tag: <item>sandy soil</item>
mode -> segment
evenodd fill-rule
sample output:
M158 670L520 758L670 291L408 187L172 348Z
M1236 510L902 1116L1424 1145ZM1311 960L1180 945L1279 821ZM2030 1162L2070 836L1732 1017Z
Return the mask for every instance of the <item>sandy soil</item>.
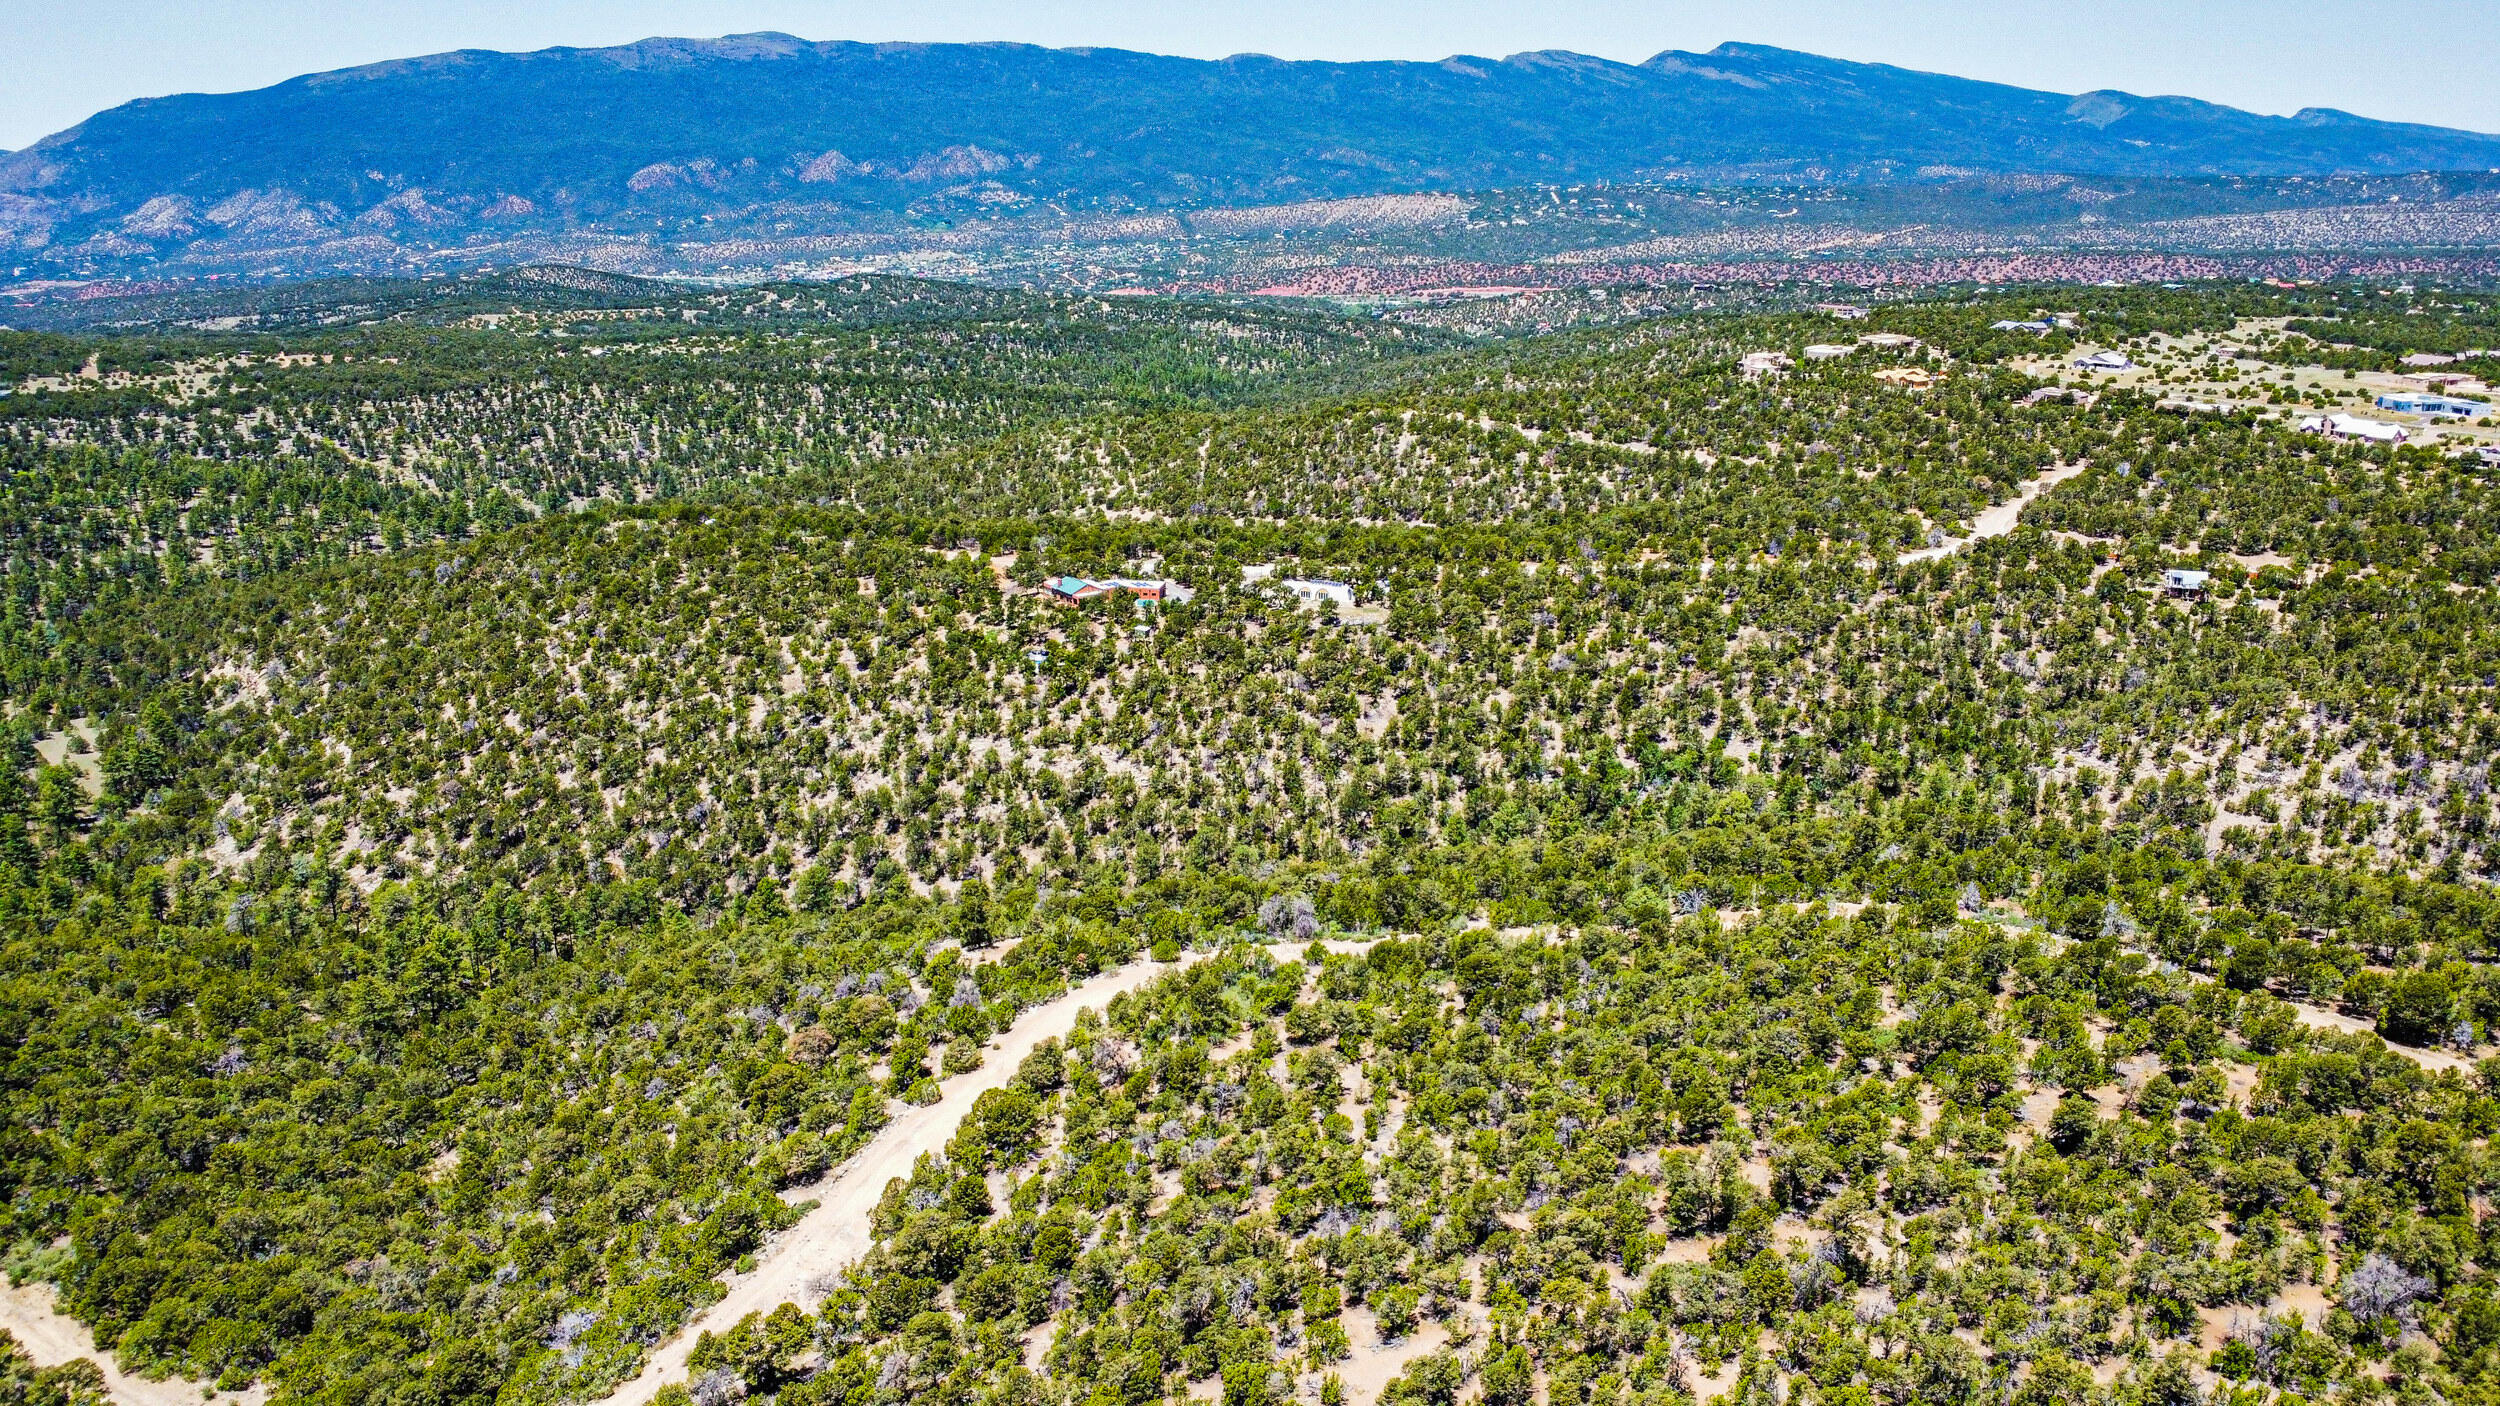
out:
M1038 1375L1045 1374L1047 1358L1055 1342L1059 1326L1057 1318L1051 1318L1029 1330L1023 1340L1023 1366Z
M68 764L78 771L80 784L91 800L102 793L102 779L97 730L91 719L80 718L71 721L66 733L46 733L35 742L39 765L48 766Z
M2024 508L2050 488L2083 472L2087 465L2077 464L2050 469L2020 485L2015 496L1983 510L1974 521L1970 537L1949 540L1942 545L1903 553L1898 560L1904 563L1936 559L1952 554L1977 540L2007 535L2014 529Z
M1696 1401L1709 1401L1728 1394L1736 1387L1739 1379L1740 1356L1731 1356L1722 1362L1715 1372L1704 1372L1698 1363L1691 1365L1689 1376ZM1777 1336L1766 1332L1758 1341L1757 1350L1767 1357L1777 1352Z
M0 1322L40 1367L52 1367L84 1356L101 1367L111 1399L119 1406L232 1406L255 1406L266 1397L266 1389L258 1385L243 1393L209 1393L200 1382L174 1378L156 1382L122 1373L107 1352L97 1350L87 1327L55 1311L53 1289L47 1284L0 1287Z
M2199 1348L2208 1353L2218 1350L2236 1329L2254 1332L2264 1320L2296 1315L2307 1328L2317 1329L2334 1306L2326 1291L2316 1284L2303 1283L2287 1286L2262 1306L2232 1305L2196 1309L2200 1321Z
M1694 1264L1707 1262L1711 1254L1723 1237L1711 1236L1673 1239L1660 1246L1653 1258L1660 1264Z
M2220 1349L2236 1329L2252 1327L2257 1317L2247 1305L2227 1305L2219 1307L2200 1307L2195 1310L2200 1326L2197 1341L2200 1351L2210 1354Z
M2311 1028L2331 1030L2347 1033L2375 1034L2375 1026L2371 1022L2320 1007L2294 1002L2291 1005L2298 1020ZM2386 1047L2393 1052L2413 1060L2430 1071L2453 1070L2468 1074L2473 1073L2473 1060L2452 1051L2418 1049L2389 1042Z
M2325 1289L2314 1283L2303 1283L2285 1287L2267 1306L2266 1315L2277 1317L2290 1313L2297 1313L2307 1327L2315 1329L2322 1325L2334 1306Z
M1367 1307L1357 1306L1346 1310L1341 1317L1352 1345L1348 1358L1333 1367L1345 1386L1349 1403L1375 1403L1388 1382L1401 1374L1409 1363L1447 1344L1449 1335L1444 1324L1429 1319L1420 1323L1414 1333L1392 1344L1381 1343L1374 1316Z

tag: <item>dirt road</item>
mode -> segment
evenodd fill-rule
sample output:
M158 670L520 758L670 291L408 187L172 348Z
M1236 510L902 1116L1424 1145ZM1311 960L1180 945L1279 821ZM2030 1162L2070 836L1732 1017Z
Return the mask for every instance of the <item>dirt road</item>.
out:
M791 1192L790 1199L817 1199L819 1204L798 1224L775 1239L753 1273L730 1278L728 1295L654 1350L640 1375L624 1383L607 1401L623 1406L643 1406L667 1383L684 1380L688 1356L702 1332L730 1327L750 1312L769 1312L786 1301L814 1309L809 1284L857 1260L870 1249L869 1219L889 1180L909 1176L921 1153L942 1149L979 1093L1006 1085L1023 1059L1045 1039L1067 1037L1080 1009L1101 1008L1118 994L1138 988L1198 956L1191 953L1182 964L1136 963L1091 979L1056 1000L1028 1011L986 1051L982 1069L942 1081L940 1102L904 1110L876 1134L869 1144L814 1185Z
M664 1384L683 1379L688 1355L702 1332L731 1326L747 1314L794 1302L813 1308L809 1283L836 1273L870 1249L869 1218L889 1179L909 1174L921 1153L942 1149L979 1093L1006 1085L1024 1058L1045 1039L1065 1039L1083 1008L1102 1009L1111 999L1211 954L1189 953L1177 964L1138 962L1083 982L1055 1000L1030 1010L986 1050L982 1069L941 1081L939 1102L903 1110L860 1151L814 1185L787 1193L789 1199L820 1202L800 1223L775 1239L753 1273L730 1278L728 1295L655 1350L641 1373L606 1400L628 1406L648 1402ZM0 1288L0 1321L42 1367L85 1356L102 1366L115 1406L256 1406L267 1394L261 1386L244 1393L206 1393L201 1383L180 1379L156 1382L124 1374L94 1346L87 1328L55 1311L49 1285ZM1271 949L1278 960L1298 960L1305 944L1279 944ZM1332 941L1326 945L1339 952L1362 951L1367 942Z
M1948 540L1944 544L1903 553L1898 560L1904 563L1937 559L1964 548L1974 541L2007 535L2015 528L2025 507L2050 488L2083 472L2087 465L2077 464L2050 469L2020 485L2014 497L1983 510L1974 521L1972 534L1968 537Z
M2292 1006L2296 1019L2306 1027L2348 1034L2376 1034L2375 1023L2334 1011L2298 1002L2285 1002ZM2452 1070L2471 1076L2475 1070L2475 1060L2469 1056L2445 1049L2426 1049L2385 1042L2390 1051L2410 1059L2431 1071Z
M155 1382L121 1372L108 1352L96 1350L89 1329L55 1310L54 1292L50 1285L32 1283L20 1286L0 1286L0 1327L5 1327L39 1367L52 1367L84 1356L101 1367L111 1399L118 1406L255 1406L267 1393L259 1385L244 1393L205 1393L202 1383L178 1378Z

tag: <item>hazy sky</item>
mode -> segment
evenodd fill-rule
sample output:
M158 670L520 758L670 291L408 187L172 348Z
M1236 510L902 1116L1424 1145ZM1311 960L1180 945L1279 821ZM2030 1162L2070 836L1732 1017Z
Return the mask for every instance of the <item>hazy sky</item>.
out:
M469 46L513 50L775 29L814 39L1015 40L1058 46L1112 46L1203 57L1255 51L1291 58L1417 58L1559 48L1636 61L1666 48L1704 49L1731 38L2068 92L2102 88L2190 95L2275 114L2324 105L2371 116L2500 132L2500 2L2492 0L1565 0L930 0L901 4L845 0L18 0L0 0L0 148L18 147L132 97L259 87L299 73Z

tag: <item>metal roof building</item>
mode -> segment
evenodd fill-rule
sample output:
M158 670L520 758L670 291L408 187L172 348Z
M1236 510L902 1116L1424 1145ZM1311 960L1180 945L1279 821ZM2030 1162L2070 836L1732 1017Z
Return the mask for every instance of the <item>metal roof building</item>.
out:
M2491 414L2493 407L2489 402L2471 400L2427 392L2393 392L2378 396L2374 404L2380 409L2425 415L2437 418L2477 418Z

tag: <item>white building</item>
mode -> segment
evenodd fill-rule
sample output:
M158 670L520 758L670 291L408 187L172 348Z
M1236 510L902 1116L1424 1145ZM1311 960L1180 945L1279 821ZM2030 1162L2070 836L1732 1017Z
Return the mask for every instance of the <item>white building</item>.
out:
M2075 358L2071 364L2075 369L2086 371L2119 372L2134 369L2136 364L2123 353L2112 350L2103 350Z
M2432 418L2477 418L2492 414L2491 403L2434 393L2406 391L2379 395L2374 402L2378 408L2400 412L2420 414Z
M1809 361L1819 361L1835 359L1850 355L1856 349L1854 345L1832 344L1813 344L1804 348L1804 356Z
M2301 421L2300 426L2305 431L2337 439L2358 439L2376 443L2397 444L2405 441L2408 432L2402 425L2365 419L2341 413L2312 417Z
M1355 604L1355 591L1351 585L1333 580L1285 578L1279 583L1296 596L1298 605L1303 608L1322 608L1331 604L1340 611L1351 610Z
M2069 401L2081 407L2089 408L2097 403L2098 393L2073 387L2055 386L2044 386L2036 388L2027 394L2022 402L2025 406L2033 406L2054 401Z
M1738 366L1741 374L1749 378L1775 373L1792 365L1792 359L1784 352L1764 350L1745 353L1739 360Z
M2164 589L2172 596L2188 596L2202 594L2209 580L2209 573L2201 570L2170 568L2163 572Z

